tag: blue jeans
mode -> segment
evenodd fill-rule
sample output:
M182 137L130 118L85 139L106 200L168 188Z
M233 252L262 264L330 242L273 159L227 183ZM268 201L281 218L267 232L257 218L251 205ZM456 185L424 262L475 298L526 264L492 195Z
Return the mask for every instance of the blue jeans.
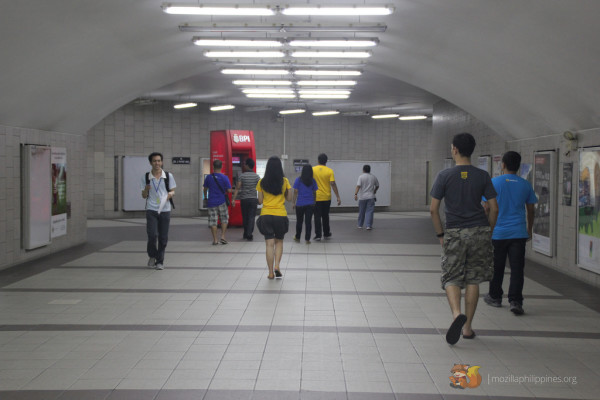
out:
M358 226L361 227L364 225L366 218L366 227L371 228L373 224L374 212L375 203L375 199L369 199L365 200L359 200Z
M148 239L147 246L147 253L150 258L155 258L157 264L160 263L162 264L164 260L164 255L168 240L168 235L170 220L170 212L163 212L159 213L151 210L146 210L147 232Z
M527 238L516 239L492 240L494 248L494 274L489 287L489 295L495 299L501 299L503 294L502 284L503 282L505 267L507 256L511 270L508 297L509 302L514 301L522 305L523 301L524 272L526 244Z

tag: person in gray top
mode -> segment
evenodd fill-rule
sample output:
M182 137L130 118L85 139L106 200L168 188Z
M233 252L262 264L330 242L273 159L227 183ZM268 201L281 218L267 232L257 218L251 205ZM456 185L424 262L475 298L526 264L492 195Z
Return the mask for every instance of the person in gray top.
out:
M358 228L361 229L366 222L366 229L371 231L373 223L375 205L376 197L375 198L376 193L379 188L379 183L376 177L370 173L371 168L370 165L363 165L363 174L360 175L355 190L355 200L358 200L359 207L358 222Z
M446 335L446 341L453 346L460 338L462 332L463 339L474 339L475 333L471 327L479 296L479 283L490 281L493 275L493 250L491 238L498 214L498 205L496 199L496 192L488 173L471 165L471 158L476 142L470 133L461 133L454 136L451 147L452 157L456 163L455 167L441 171L435 179L431 192L432 198L430 208L431 217L436 234L442 247L442 287L445 291L453 317L453 321ZM445 202L446 225L443 229L439 210L442 198ZM465 314L461 313L461 288L465 288ZM489 212L487 217L482 204L482 197L488 198Z
M257 205L258 203L256 187L260 179L259 175L254 172L255 163L253 159L247 158L242 167L243 171L236 185L235 191L233 195L232 204L235 207L235 200L239 194L244 232L243 233L243 239L250 241L253 241L253 235Z

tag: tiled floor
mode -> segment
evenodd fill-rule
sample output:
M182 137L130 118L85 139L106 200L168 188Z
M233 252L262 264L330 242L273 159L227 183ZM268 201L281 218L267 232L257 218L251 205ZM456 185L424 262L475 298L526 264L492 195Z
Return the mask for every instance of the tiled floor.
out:
M263 241L242 242L240 229L233 228L228 232L229 245L212 246L205 218L173 219L164 272L146 268L144 220L90 221L87 245L0 272L0 400L25 399L171 400L196 399L416 399L420 400L476 398L481 399L597 399L600 392L600 327L598 290L529 262L527 269L525 315L517 318L506 307L492 309L481 301L473 324L478 336L449 347L443 337L451 319L445 296L439 285L439 249L427 213L377 213L374 231L356 230L355 214L333 214L331 241L295 244L287 234L282 262L283 280L267 280ZM481 386L461 390L450 387L451 368L456 363L480 366Z

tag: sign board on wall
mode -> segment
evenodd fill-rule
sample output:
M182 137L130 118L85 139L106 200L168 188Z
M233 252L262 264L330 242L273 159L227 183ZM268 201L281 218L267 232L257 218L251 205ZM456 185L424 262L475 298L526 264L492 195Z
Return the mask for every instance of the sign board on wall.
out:
M534 152L534 190L538 198L538 203L535 204L535 218L533 228L532 248L536 251L551 257L553 256L555 215L556 208L554 198L556 182L555 151Z
M477 167L489 173L490 173L491 161L491 156L487 155L482 155L484 156L479 156L477 162Z
M52 206L51 210L52 214L51 233L52 238L67 234L67 152L66 148L60 148L52 147L51 152L52 187Z
M580 267L600 274L600 223L599 219L600 209L600 148L590 148L580 150L579 171L578 196L578 243L577 247L578 263Z

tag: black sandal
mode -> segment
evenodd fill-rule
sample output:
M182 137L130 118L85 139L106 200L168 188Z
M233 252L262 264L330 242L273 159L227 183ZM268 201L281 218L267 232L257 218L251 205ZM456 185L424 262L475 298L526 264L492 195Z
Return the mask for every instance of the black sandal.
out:
M279 269L275 269L274 271L276 279L277 278L282 278L282 274L280 270Z

